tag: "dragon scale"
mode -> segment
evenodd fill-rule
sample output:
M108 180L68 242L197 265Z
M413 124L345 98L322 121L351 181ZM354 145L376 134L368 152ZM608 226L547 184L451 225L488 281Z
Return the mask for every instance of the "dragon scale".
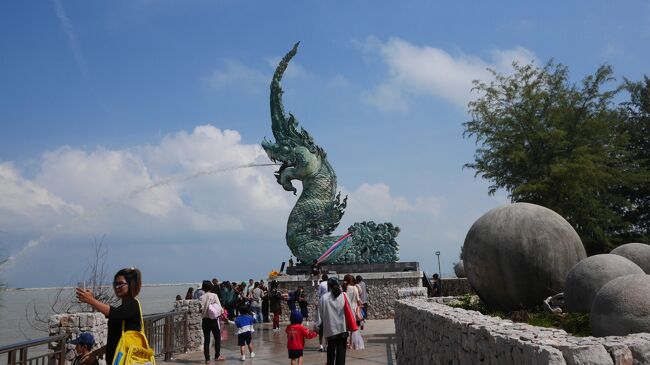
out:
M378 224L371 221L352 224L345 235L331 235L339 225L347 203L347 197L342 199L337 191L337 182L334 170L328 161L325 150L317 145L307 131L302 128L298 129L298 122L292 114L286 115L282 102L281 78L291 59L297 52L298 42L280 62L274 74L270 89L270 105L272 128L275 142L264 140L262 146L271 160L282 163L275 175L279 184L286 190L296 194L297 190L292 184L292 180L300 180L303 185L302 191L288 218L286 240L291 251L302 263L310 263L314 260L330 264L357 263L382 263L398 261L398 245L395 239L400 229L389 223Z

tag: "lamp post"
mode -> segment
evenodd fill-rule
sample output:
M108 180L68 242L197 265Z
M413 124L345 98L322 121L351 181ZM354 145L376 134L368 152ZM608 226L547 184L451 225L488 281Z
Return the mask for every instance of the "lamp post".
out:
M439 276L438 281L439 279L440 294L442 297L442 278L441 274L440 255L440 251L436 251L435 254L437 256L438 266L439 271L438 272Z

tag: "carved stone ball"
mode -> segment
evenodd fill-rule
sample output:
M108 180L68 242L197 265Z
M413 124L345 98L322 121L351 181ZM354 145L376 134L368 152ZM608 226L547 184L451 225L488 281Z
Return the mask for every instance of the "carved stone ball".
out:
M646 274L650 274L650 245L641 243L627 243L616 248L609 253L622 256L637 264Z
M592 303L598 291L606 284L613 279L622 276L636 274L644 274L643 270L633 262L624 257L610 254L601 254L588 257L576 264L569 272L566 277L564 292L566 307L569 312L577 312L588 313L591 311Z
M464 265L463 261L462 260L456 263L455 263L453 268L455 273L456 277L461 278L465 278L466 276Z
M563 291L566 274L577 263L586 257L586 252L578 235L569 223L554 211L538 205L526 203L516 203L492 209L478 219L471 227L464 242L464 266L469 282L478 295L490 308L508 311L520 309L529 309L541 304L545 298Z
M650 332L650 285L650 275L642 274L636 274L619 277L612 280L599 290L594 300L590 315L590 324L593 335L598 337L607 336L623 336L634 333Z

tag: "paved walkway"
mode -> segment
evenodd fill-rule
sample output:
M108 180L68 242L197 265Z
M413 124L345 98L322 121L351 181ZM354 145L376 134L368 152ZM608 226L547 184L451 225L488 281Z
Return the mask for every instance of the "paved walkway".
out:
M272 333L270 323L258 325L253 338L255 358L251 359L246 349L246 361L240 361L240 353L237 344L237 337L234 333L234 324L226 325L226 330L222 335L222 348L221 352L226 358L226 362L211 362L210 365L227 364L291 364L287 354L285 324L282 325L281 333ZM396 364L395 357L395 333L393 320L373 320L367 322L363 331L361 332L365 342L365 350L348 350L346 365L377 364L387 364L392 365ZM306 341L303 364L325 364L327 354L318 351L318 338ZM175 359L169 362L156 362L160 365L189 364L205 364L202 351L178 355ZM214 348L211 348L211 356L214 356Z

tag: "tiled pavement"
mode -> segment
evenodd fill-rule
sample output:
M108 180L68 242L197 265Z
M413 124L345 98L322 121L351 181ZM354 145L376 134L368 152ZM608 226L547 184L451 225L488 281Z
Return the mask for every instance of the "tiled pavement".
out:
M221 352L226 358L226 362L211 362L210 365L227 364L290 364L287 353L285 328L287 323L282 325L282 331L274 334L271 330L270 322L257 326L253 339L255 358L251 359L246 349L246 361L240 361L240 355L233 324L226 325L222 335L222 347ZM346 364L353 365L387 364L391 365L396 364L395 357L395 333L393 320L372 320L367 322L363 331L361 332L365 342L365 350L347 350ZM303 360L303 364L325 364L327 354L318 352L318 339L307 340ZM185 354L179 354L172 360L168 362L159 361L158 365L191 364L204 364L203 352L192 352ZM213 357L215 348L211 347L211 354Z

